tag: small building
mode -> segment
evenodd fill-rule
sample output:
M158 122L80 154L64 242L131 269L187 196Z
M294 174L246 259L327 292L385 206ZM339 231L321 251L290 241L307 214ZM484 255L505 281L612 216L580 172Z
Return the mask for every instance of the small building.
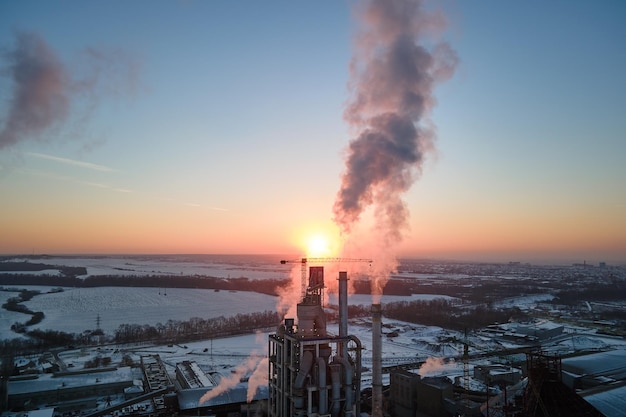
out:
M522 371L519 369L507 366L495 364L497 365L474 365L474 378L475 378L489 385L514 385L521 381L522 377Z
M453 399L453 385L449 378L445 377L425 377L418 380L417 389L417 412L432 417L447 417L448 413L445 404L445 400Z
M414 417L417 409L417 384L420 377L416 374L407 370L400 369L390 373L390 402L393 409L393 415L399 417Z
M626 381L626 369L623 365L626 361L626 349L618 349L610 351L593 353L591 354L562 359L562 379L563 383L572 389L586 389L619 381Z
M212 387L215 385L209 376L208 377L195 361L184 361L176 364L175 374L177 382L179 383L182 389L199 388L207 388Z

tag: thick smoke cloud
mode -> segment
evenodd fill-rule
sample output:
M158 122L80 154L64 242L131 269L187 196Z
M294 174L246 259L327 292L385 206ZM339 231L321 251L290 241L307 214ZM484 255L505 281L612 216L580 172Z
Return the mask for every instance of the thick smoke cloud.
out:
M9 110L0 133L0 149L14 144L30 136L39 134L67 118L70 105L70 82L68 74L54 52L44 40L36 34L28 33L21 33L17 35L15 49L5 54L5 58L8 63L8 73L14 84Z
M355 41L356 51L351 63L351 80L349 85L352 94L344 114L345 119L356 133L356 137L350 142L341 186L334 205L334 219L344 233L349 234L367 207L373 206L376 225L386 246L399 241L408 225L408 209L401 197L410 187L421 172L425 154L433 148L434 132L428 117L434 103L433 90L437 83L445 80L453 74L457 61L456 55L446 43L434 43L427 36L443 29L446 20L439 14L425 12L417 0L372 0L365 3L357 3L356 15L359 28Z
M35 33L19 32L16 36L15 47L2 54L2 68L0 75L10 79L13 88L9 92L7 112L0 120L0 150L17 144L25 140L36 139L45 140L45 135L55 128L60 127L71 118L83 124L90 116L102 96L132 95L136 92L138 83L138 65L134 59L120 50L107 50L99 48L87 47L82 51L71 73L63 63L53 49L42 37Z

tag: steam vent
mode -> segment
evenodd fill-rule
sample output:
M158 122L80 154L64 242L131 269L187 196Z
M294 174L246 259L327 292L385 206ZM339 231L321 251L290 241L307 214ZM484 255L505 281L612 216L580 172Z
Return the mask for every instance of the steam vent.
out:
M327 335L325 314L322 304L324 288L324 267L309 267L309 282L302 300L297 306L298 325L296 326L293 318L287 318L269 338L269 417L316 416L352 416L356 417L360 416L359 401L361 373L361 342L357 337L347 334L347 272L339 272L339 336Z

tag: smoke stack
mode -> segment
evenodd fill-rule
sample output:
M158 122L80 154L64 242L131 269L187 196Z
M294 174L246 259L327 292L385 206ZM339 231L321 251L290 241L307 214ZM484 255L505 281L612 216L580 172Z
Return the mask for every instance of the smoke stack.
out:
M347 272L339 272L339 279L338 277L339 285L339 337L346 337L348 334L347 326L348 326L348 299L347 280L348 282Z
M372 304L371 308L372 318L372 386L372 417L382 417L382 355L381 308L381 304Z

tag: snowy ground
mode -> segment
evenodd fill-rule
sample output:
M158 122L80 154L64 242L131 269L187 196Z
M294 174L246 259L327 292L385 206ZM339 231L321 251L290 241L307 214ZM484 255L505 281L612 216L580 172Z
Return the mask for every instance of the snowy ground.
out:
M45 311L47 323L41 322L40 327L69 331L76 331L82 327L89 329L89 317L94 327L96 316L100 315L102 331L109 332L115 330L123 323L153 325L171 320L187 320L193 317L208 318L275 309L276 297L251 292L219 291L200 289L184 289L172 288L168 289L144 288L102 287L87 289L71 289L62 293L40 295L25 303L32 311Z
M111 334L122 324L164 324L169 320L187 320L193 317L209 318L270 310L275 312L277 301L276 297L250 292L236 292L195 289L117 287L82 288L64 288L64 292L48 293L53 287L12 286L17 289L24 288L40 290L42 294L23 304L34 312L41 311L45 314L44 320L31 328L57 330L73 333L96 329L99 316L101 330ZM201 275L228 278L246 277L250 279L288 279L294 267L299 272L299 264L281 265L279 256L192 255L188 256L100 256L21 258L17 257L11 260L62 266L85 267L87 271L86 277L94 275L145 276L160 274L182 274L186 276ZM20 337L9 329L14 322L26 322L31 316L0 309L0 339ZM436 298L451 298L446 296L420 294L404 296L384 296L382 302L425 300ZM348 302L353 305L371 305L371 297L367 295L351 295ZM0 291L0 302L4 303L8 298L17 296L17 292ZM47 269L35 274L59 275L59 270ZM337 304L336 294L328 294L328 304Z
M545 302L553 300L555 296L551 294L534 294L524 296L507 298L497 301L493 303L494 308L510 308L517 307L525 311L531 310L535 308L538 303Z
M277 297L252 292L238 291L217 291L205 289L112 287L80 288L63 288L63 292L49 293L54 287L34 286L10 286L15 289L39 290L41 294L22 304L34 312L41 311L45 314L44 321L30 328L57 330L72 333L80 333L86 330L95 330L100 316L100 328L106 333L112 334L121 324L165 324L169 319L184 321L193 317L210 318L221 316L233 316L237 314L276 310ZM14 323L27 321L31 316L0 309L0 338L4 339L18 337L9 327ZM399 296L384 296L382 302L421 300L429 300L435 298L450 298L445 296L420 294L405 297ZM366 295L351 295L348 302L352 305L371 305L371 297ZM0 291L0 303L18 295L18 292ZM330 295L327 300L331 304L337 303L336 296Z
M135 256L123 257L119 256L67 257L21 258L8 259L12 261L24 261L49 265L79 267L85 267L88 272L83 278L94 275L139 276L160 275L167 275L208 276L222 278L233 278L246 277L250 279L287 279L293 265L281 265L278 257L274 256L214 255L184 257L180 256ZM46 270L49 275L58 274L57 270Z
M387 295L382 296L381 300L382 304L400 301L415 301L419 300L424 301L429 301L435 299L457 300L456 298L444 295L430 294L412 294L407 296ZM364 294L350 294L348 300L350 305L363 305L367 306L372 304L372 296ZM329 304L338 305L338 294L329 294L327 296Z
M57 330L72 333L80 333L85 330L95 330L97 326L97 318L100 317L100 328L106 333L112 334L121 324L144 324L155 325L160 322L164 324L169 320L187 320L193 317L209 318L270 310L275 311L276 297L252 292L234 291L219 291L200 289L112 287L98 287L96 288L64 288L64 292L42 293L23 304L33 311L43 311L45 315L44 321L30 328ZM10 325L17 321L25 323L31 316L0 309L0 337L4 339L16 337L16 334L10 331ZM0 301L5 301L18 293L1 291ZM41 287L25 286L20 288L48 290Z

